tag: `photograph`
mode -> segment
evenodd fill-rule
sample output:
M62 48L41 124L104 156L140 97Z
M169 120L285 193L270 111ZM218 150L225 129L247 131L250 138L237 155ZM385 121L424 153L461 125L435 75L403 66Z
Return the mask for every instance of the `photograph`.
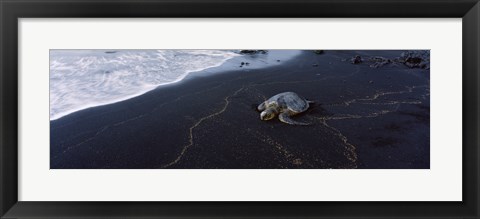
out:
M430 50L372 50L274 49L257 48L253 49L191 49L50 49L49 54L49 67L50 169L430 169Z

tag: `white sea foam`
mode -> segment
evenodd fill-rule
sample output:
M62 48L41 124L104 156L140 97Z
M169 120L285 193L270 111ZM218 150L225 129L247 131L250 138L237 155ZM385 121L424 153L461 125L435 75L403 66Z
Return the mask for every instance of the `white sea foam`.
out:
M79 110L91 107L108 104L128 99L145 93L161 85L178 82L191 73L218 66L229 59L239 55L231 51L223 50L120 50L116 51L96 50L50 50L50 120L54 120Z

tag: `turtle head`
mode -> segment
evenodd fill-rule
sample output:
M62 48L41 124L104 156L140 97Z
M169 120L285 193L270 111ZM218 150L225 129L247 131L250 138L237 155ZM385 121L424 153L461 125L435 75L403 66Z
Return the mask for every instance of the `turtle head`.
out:
M267 109L265 110L260 113L260 116L261 120L270 120L274 118L276 114L276 111L273 109Z

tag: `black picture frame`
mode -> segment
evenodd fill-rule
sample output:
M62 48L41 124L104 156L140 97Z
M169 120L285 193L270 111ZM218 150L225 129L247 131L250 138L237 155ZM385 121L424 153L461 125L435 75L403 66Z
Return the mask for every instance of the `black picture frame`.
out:
M445 218L479 218L479 174L480 170L478 138L479 112L479 99L480 5L477 0L286 0L144 0L140 1L130 0L109 1L79 0L0 0L1 38L0 110L0 214L1 218L87 218L192 218L196 217L249 218L300 218L304 217L315 218ZM73 17L103 18L166 17L210 17L214 18L237 17L277 18L310 17L324 17L335 18L339 17L402 18L462 18L463 50L462 76L463 94L463 202L457 202L30 202L18 201L18 37L18 18L71 18Z

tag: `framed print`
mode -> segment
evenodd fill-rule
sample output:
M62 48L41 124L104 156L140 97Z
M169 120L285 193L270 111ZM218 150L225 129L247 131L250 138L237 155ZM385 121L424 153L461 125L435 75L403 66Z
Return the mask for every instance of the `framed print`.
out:
M2 218L58 217L139 218L217 217L356 218L374 217L397 218L479 218L478 88L479 20L479 1L327 1L161 1L94 1L82 0L46 1L5 1L1 3L2 22L1 59L1 177L0 214Z

